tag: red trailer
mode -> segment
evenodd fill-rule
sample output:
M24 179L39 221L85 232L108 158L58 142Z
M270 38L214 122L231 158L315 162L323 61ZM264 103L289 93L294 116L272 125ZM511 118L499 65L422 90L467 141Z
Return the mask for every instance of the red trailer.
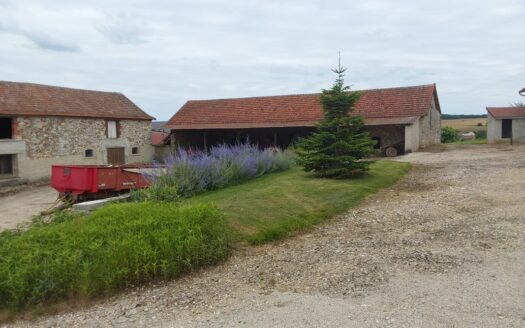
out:
M129 191L131 189L140 189L149 186L149 181L144 177L143 173L158 170L150 165L138 164L130 164L119 166L89 165L52 165L51 186L64 196L69 196L76 200L103 198Z

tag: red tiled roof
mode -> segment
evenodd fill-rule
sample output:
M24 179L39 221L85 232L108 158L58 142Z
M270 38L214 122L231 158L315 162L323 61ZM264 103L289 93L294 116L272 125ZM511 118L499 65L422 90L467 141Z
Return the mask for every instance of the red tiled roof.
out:
M56 116L124 119L151 120L154 118L147 114L121 93L95 91L52 86L28 83L24 83L0 81L0 115L33 116Z
M320 94L307 94L261 97L189 101L168 121L166 127L173 129L204 129L274 127L305 126L314 126L323 116L323 111L319 100ZM368 122L387 120L393 120L409 121L413 118L425 115L431 107L432 96L436 97L437 106L439 111L439 103L437 99L436 85L429 85L395 88L366 90L360 91L362 95L356 105L354 113L363 115Z
M497 119L514 118L525 118L525 107L487 107L487 111L495 118Z
M169 136L170 134L166 132L156 131L152 131L151 134L151 144L155 146L160 146L165 144L166 140Z

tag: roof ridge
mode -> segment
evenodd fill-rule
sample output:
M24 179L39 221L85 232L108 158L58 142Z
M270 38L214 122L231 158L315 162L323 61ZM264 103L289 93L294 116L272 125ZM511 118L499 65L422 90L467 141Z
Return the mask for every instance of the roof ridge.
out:
M203 102L207 101L230 100L241 100L257 99L274 98L294 96L309 96L320 95L323 93L318 92L316 93L308 93L286 94L281 95L259 96L243 97L223 98L201 99L192 99L186 101L188 102ZM435 83L427 84L407 86L399 87L377 88L370 89L350 90L356 92L372 91L391 90L406 89L426 87L435 87Z
M63 86L51 85L39 83L27 82L20 82L12 81L0 80L0 85L5 83L6 84L11 84L24 85L41 87L50 88L63 89L81 91L100 93L119 94L123 95L123 93L115 91L103 91L90 89L76 88L69 87Z

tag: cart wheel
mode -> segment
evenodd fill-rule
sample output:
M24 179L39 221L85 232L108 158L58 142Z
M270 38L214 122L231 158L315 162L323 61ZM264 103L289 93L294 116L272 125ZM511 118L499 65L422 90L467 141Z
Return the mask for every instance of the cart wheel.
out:
M388 147L385 152L387 157L396 157L398 154L398 152L396 148L394 147Z

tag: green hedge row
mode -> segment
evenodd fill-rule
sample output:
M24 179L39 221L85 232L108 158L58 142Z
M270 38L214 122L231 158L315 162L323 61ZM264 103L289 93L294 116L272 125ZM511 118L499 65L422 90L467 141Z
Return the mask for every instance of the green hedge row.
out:
M0 308L15 309L70 297L89 297L110 294L127 287L153 280L173 278L184 272L203 265L213 264L225 258L229 252L229 230L225 218L215 207L202 205L184 206L166 203L131 203L109 205L87 216L71 214L63 214L52 224L37 224L23 232L3 232L0 236Z

